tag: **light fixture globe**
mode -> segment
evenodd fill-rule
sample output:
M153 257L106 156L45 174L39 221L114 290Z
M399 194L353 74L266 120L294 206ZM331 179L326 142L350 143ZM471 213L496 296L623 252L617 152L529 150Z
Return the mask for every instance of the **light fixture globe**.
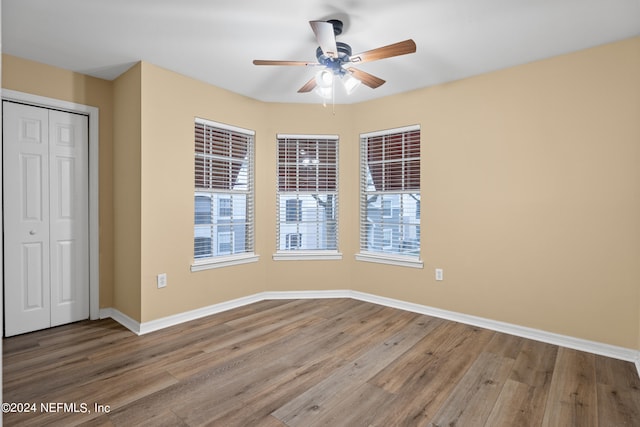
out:
M333 92L332 87L322 87L318 86L314 89L314 93L315 93L322 98L327 100L332 98Z
M347 71L342 78L342 82L344 87L347 94L347 95L351 95L361 84L360 80L354 77L348 72Z
M331 88L333 83L333 79L334 77L332 72L326 69L317 73L316 78L316 82L319 87L324 88Z

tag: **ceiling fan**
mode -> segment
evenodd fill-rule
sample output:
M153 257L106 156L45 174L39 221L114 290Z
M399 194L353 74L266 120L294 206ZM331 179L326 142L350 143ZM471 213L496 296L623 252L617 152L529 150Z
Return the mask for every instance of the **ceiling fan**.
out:
M374 89L384 84L385 80L351 66L353 65L416 52L416 43L411 39L352 55L352 49L348 44L336 41L336 37L342 33L343 23L339 20L329 20L327 21L309 21L319 46L316 50L316 56L317 62L278 60L254 60L253 65L304 66L319 66L324 68L299 89L297 93L304 93L314 91L324 98L330 98L333 93L333 84L336 78L340 78L348 94L354 91L361 83Z

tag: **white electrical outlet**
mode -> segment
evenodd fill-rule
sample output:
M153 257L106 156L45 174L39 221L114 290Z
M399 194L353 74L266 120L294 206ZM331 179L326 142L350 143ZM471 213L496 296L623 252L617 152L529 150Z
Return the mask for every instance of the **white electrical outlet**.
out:
M435 280L440 281L444 280L443 279L443 269L437 268L435 270Z
M157 274L157 287L159 288L163 288L167 286L167 273Z

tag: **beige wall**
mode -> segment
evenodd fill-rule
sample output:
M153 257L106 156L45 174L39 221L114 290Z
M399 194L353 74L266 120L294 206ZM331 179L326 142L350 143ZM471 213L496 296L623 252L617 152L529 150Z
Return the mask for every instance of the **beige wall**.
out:
M115 289L114 306L125 307L118 295L129 292L139 280L139 312L126 308L136 320L147 321L267 290L351 289L630 348L640 348L640 173L640 37L477 77L360 104L325 108L320 105L266 104L204 84L144 62L114 82L115 108L132 108L126 87L140 88L140 127L131 119L123 129L116 119L114 166L116 243L123 232L118 224L138 208L118 204L126 175L139 173L139 185L130 202L139 207L139 247L116 244ZM256 130L256 252L261 256L258 263L191 273L193 205L193 120L195 116ZM419 123L422 128L422 255L424 270L358 262L353 259L358 249L358 133ZM275 133L339 134L340 138L340 261L272 261L275 244ZM127 163L125 140L135 144L138 131L139 165ZM168 274L168 287L157 290L154 276L163 272ZM445 281L433 281L433 268L444 268ZM117 261L130 257L132 274ZM133 268L139 258L139 275ZM136 218L125 222L135 226Z
M193 260L194 173L193 169L194 147L194 117L200 117L253 130L257 133L257 145L261 151L261 128L264 122L265 106L261 103L182 76L147 63L142 63L142 136L142 257L141 262L142 322L265 291L267 285L263 260L267 258L261 246L256 252L261 255L261 262L191 273L190 266ZM162 289L157 288L156 275L160 273L167 273L168 286ZM260 219L256 227L258 245L263 245L260 235ZM266 192L258 178L256 194ZM260 218L263 212L258 204L255 217ZM261 170L262 162L257 162L256 169Z
M9 55L2 54L2 88L91 106L99 108L99 195L100 281L100 308L111 307L113 303L113 224L113 191L112 187L113 161L112 151L113 105L112 82L91 77Z
M426 269L413 271L357 264L355 275L362 278L356 289L445 309L617 345L638 348L638 304L640 278L640 38L634 39L356 106L356 132L418 122L422 127L422 255ZM434 282L434 267L444 268L444 282ZM393 280L398 273L404 280Z
M138 63L114 81L114 136L113 147L114 169L113 179L114 197L113 213L114 217L114 274L113 307L135 320L141 320L141 295L142 223L147 220L143 218L141 197L142 193L141 185L143 172L142 165L142 65Z

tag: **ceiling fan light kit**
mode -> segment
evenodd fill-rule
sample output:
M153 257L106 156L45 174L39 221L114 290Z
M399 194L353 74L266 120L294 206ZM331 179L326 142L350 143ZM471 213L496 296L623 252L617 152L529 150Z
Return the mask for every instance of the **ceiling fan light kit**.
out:
M362 84L374 89L384 84L385 80L353 67L352 64L369 62L381 59L413 53L417 50L414 41L410 39L357 54L352 56L352 49L348 44L336 41L336 36L342 34L343 24L340 20L330 20L328 21L310 21L310 25L315 35L319 46L316 50L316 62L271 60L253 60L254 65L309 66L323 66L324 68L298 90L299 93L315 92L324 99L332 99L336 79L340 80L347 94L351 94Z
M333 98L334 77L332 72L326 69L318 72L315 77L316 87L312 91L322 98L326 100Z
M351 74L349 73L348 73L343 76L342 81L345 89L348 95L352 93L360 86L362 82Z
M330 87L333 83L333 75L330 71L326 70L321 70L316 76L316 84L321 87Z

